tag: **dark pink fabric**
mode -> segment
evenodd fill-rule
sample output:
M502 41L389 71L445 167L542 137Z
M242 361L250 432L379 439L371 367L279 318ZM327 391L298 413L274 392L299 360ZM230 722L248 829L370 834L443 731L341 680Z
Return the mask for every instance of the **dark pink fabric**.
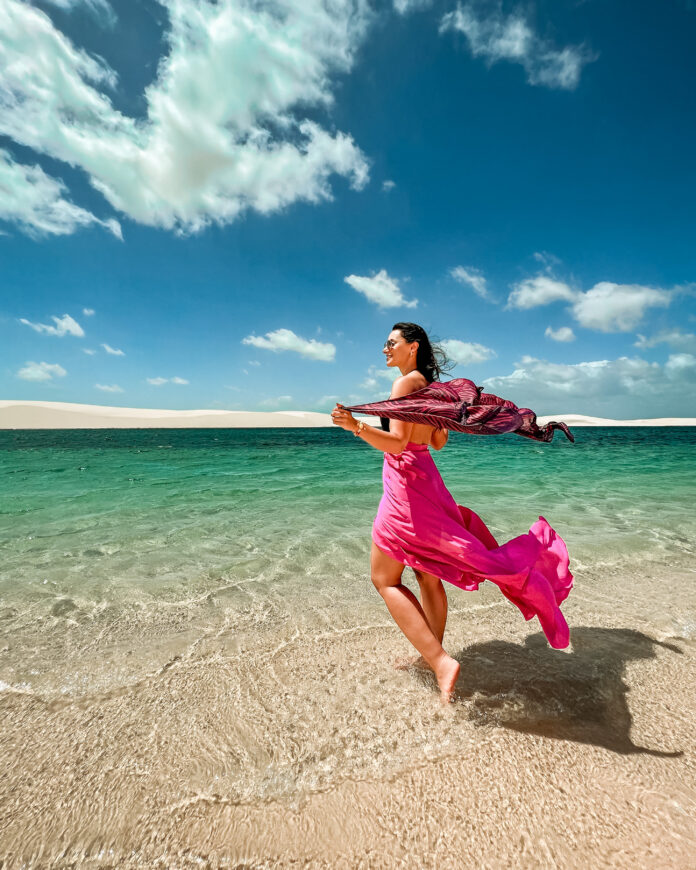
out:
M471 509L457 504L445 485L426 445L409 442L400 454L385 453L383 467L384 492L373 524L372 537L376 545L395 560L414 569L426 572L466 590L474 591L486 578L496 584L504 596L518 607L527 621L537 616L550 645L556 648L566 648L569 643L569 628L559 606L569 593L573 583L566 544L541 515L528 532L499 545L484 521Z
M541 427L537 426L536 415L530 408L518 408L513 402L485 392L471 380L460 378L444 382L434 382L404 397L345 407L352 412L424 424L470 434L498 434L510 432L538 441L551 442L555 429L560 429L570 441L574 442L574 437L565 423L552 421Z

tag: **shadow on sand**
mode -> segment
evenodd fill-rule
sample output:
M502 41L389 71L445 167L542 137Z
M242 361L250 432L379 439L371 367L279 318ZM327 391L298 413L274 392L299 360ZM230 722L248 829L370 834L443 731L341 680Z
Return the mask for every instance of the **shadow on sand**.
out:
M466 700L471 709L470 719L480 725L492 724L528 733L592 744L623 754L644 753L661 757L681 757L682 751L664 751L634 745L630 736L632 719L625 696L630 689L623 680L624 665L631 660L655 658L655 648L662 647L680 655L683 651L675 645L658 641L636 630L578 627L571 630L572 653L565 653L550 649L542 633L529 636L523 646L501 641L492 641L467 647L455 656L462 666L454 697L455 702Z

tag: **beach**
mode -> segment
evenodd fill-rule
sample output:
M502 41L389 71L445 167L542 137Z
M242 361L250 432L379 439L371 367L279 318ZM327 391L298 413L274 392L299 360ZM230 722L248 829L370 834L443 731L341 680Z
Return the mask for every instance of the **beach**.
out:
M269 412L253 411L148 409L60 402L40 401L0 400L0 429L64 429L109 428L299 428L333 426L330 413L295 410ZM554 415L540 415L537 420L541 426L552 420L579 426L696 426L696 418L674 417L635 419L612 419L572 413L561 413ZM374 425L376 418L357 414L356 418Z
M562 608L571 627L571 646L562 652L548 647L536 619L528 622L491 582L470 594L448 585L449 615L444 644L463 666L452 705L441 707L432 673L393 665L413 652L369 580L370 528L381 492L381 454L336 427L262 428L12 429L3 417L0 435L0 713L0 859L6 867L482 868L693 867L696 806L696 596L694 586L696 430L688 426L585 426L572 444L561 437L543 445L510 435L484 438L456 436L434 458L456 500L480 512L500 541L525 532L541 513L567 541L576 585ZM417 592L414 574L406 568L403 581Z

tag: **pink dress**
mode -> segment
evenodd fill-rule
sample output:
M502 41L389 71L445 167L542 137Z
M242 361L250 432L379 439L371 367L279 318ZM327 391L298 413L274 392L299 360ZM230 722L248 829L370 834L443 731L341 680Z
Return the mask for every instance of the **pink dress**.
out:
M559 606L569 594L573 582L566 545L544 518L540 517L527 533L514 538L500 546L483 521L474 511L456 503L444 483L427 445L409 442L401 454L384 453L383 476L384 492L373 524L372 537L379 549L406 566L426 572L472 592L486 579L496 584L504 595L519 608L526 620L537 616L550 645L555 648L566 648L569 643L569 628Z

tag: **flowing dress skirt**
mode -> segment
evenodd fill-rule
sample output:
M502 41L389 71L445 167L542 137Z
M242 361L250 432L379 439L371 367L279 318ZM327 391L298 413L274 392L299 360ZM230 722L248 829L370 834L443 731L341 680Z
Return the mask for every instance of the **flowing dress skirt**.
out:
M569 628L559 606L569 593L573 582L565 542L541 515L528 532L499 545L481 518L470 509L457 504L447 489L426 445L409 442L401 454L384 453L383 477L384 491L373 525L372 538L379 549L406 566L434 575L463 589L473 591L486 579L498 585L503 595L517 606L527 621L537 616L550 645L555 648L566 648L569 643Z

